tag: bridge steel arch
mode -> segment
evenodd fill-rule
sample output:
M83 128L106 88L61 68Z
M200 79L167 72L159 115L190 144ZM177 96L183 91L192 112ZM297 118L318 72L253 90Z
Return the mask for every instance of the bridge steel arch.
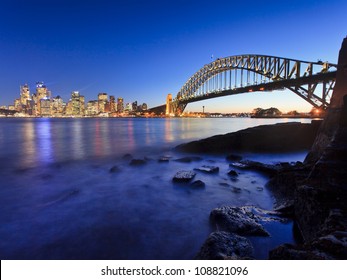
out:
M332 63L319 61L315 62L311 62L279 57L263 55L240 55L220 58L204 66L192 76L188 80L182 87L176 96L168 106L167 111L178 115L182 113L188 103L194 102L206 99L255 91L264 91L281 90L287 88L308 102L314 107L326 109L329 105L336 78L337 65Z

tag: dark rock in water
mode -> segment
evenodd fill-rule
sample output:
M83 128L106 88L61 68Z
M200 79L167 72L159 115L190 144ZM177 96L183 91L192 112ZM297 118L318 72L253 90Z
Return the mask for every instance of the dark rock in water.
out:
M302 185L305 181L310 171L310 167L304 166L300 163L296 163L296 164L291 166L291 167L279 169L276 175L272 176L266 185L267 188L271 191L274 196L276 205L280 205L287 204L289 200L292 203L294 200L294 196L298 186Z
M263 125L234 132L223 135L219 135L208 138L179 145L175 149L182 152L197 153L221 153L245 151L252 152L284 152L306 150L310 148L315 138L318 128L318 127L310 124L295 122L289 123L281 123L274 125Z
M276 165L266 164L259 162L248 160L242 160L238 163L243 165L239 165L239 168L247 169L248 170L252 170L264 173L270 176L277 174L277 172L281 169L281 165L280 164Z
M239 187L237 187L233 186L232 188L232 192L237 193L241 193L242 189Z
M228 183L222 182L218 184L225 187L230 187L230 185Z
M124 155L123 155L122 159L126 160L130 160L134 157L130 154L128 153Z
M241 160L242 160L242 156L234 154L231 154L227 156L226 159L226 160L230 161L237 162Z
M173 178L173 181L176 182L188 182L192 180L195 177L196 173L192 171L178 171Z
M109 171L111 173L116 173L120 171L119 167L115 165L116 166L112 166Z
M158 162L162 162L161 163L165 162L165 163L169 162L170 158L168 157L162 156L164 157L160 157L158 160Z
M346 260L347 258L347 232L345 231L335 231L328 235L321 237L317 240L313 242L312 241L312 245L320 250L325 252L333 256L337 259L341 259Z
M290 217L294 217L294 201L292 200L288 200L281 204L277 204L273 211L275 211L279 213L284 216Z
M218 173L219 171L219 167L215 166L210 166L204 165L198 168L193 168L196 170L201 171L207 173Z
M343 231L335 231L328 235L320 237L316 239L311 242L307 242L303 244L295 245L283 244L274 249L270 251L269 256L270 259L291 259L302 260L325 259L336 259L347 260L347 232Z
M189 185L192 187L197 188L201 188L205 187L205 183L204 182L200 180L197 180L193 182Z
M200 157L195 156L191 156L189 157L185 157L177 159L175 159L175 161L185 163L190 163L194 161L200 161L203 159Z
M236 177L239 175L238 172L235 171L235 170L231 170L227 173L229 176Z
M138 166L146 164L146 160L142 159L132 159L129 164L133 166Z
M257 188L256 186L256 190L259 191L263 191L263 187L258 186Z
M210 220L217 225L217 227L223 230L243 235L248 235L269 236L269 234L259 222L262 220L260 216L256 215L257 209L254 207L247 206L241 207L235 207L225 206L223 207L217 208L211 211L210 216Z
M225 260L238 259L251 259L253 255L253 247L251 243L247 238L239 236L235 234L222 231L211 233L205 242L202 246L199 252L194 259L205 260L220 260L227 259Z

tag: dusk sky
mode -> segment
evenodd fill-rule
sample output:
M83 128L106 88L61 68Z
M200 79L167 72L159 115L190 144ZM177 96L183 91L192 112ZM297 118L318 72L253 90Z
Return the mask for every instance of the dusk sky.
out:
M226 0L177 0L173 1L139 0L85 0L81 1L67 0L0 0L0 105L13 104L13 100L19 97L19 86L28 83L33 94L36 81L44 81L54 97L60 95L67 102L73 90L77 90L89 100L96 99L98 93L105 92L116 97L123 97L125 102L147 103L149 107L164 104L168 93L176 94L189 77L214 58L243 54L264 54L313 61L321 60L336 63L341 42L347 34L347 0L240 1ZM187 105L187 111L201 111L204 105L206 112L232 112L249 111L257 107L267 108L274 106L283 111L295 110L308 111L313 107L293 93L281 91L263 94L251 93L207 100Z

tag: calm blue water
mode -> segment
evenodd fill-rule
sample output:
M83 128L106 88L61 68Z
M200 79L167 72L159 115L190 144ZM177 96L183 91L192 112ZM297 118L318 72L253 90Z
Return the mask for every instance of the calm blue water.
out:
M273 198L264 186L267 180L265 176L252 172L241 172L238 182L232 182L226 174L229 168L223 156L202 156L201 162L181 163L173 160L185 156L171 151L177 144L262 124L282 122L287 120L268 120L242 118L212 119L12 119L0 119L0 259L192 259L206 238L214 229L209 222L209 213L213 208L224 205L255 205L265 209L272 209ZM268 249L284 242L293 242L290 224L268 226L272 237L253 240L257 258L266 258ZM221 171L215 175L198 173L195 178L206 182L205 188L197 189L172 183L172 178L178 170L190 170L203 165L218 165ZM304 152L295 154L281 155L246 155L247 157L267 162L303 160ZM129 159L122 159L128 152L135 158L147 157L147 164L143 166L129 166ZM159 163L158 158L163 155L172 157L168 163ZM119 172L114 173L108 172L112 166L118 166ZM243 189L240 193L232 192L234 186ZM306 123L311 120L298 120Z

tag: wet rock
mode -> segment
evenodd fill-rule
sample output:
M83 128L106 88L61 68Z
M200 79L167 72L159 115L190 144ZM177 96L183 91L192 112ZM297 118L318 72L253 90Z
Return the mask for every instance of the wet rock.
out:
M175 159L175 161L185 163L190 163L194 161L201 161L202 159L201 157L193 156L186 156L188 157L184 157L177 159Z
M239 173L234 170L230 170L227 174L230 176L234 177L238 177L239 174L237 174Z
M129 164L132 166L139 166L144 165L146 164L146 160L142 159L132 159Z
M116 173L120 171L119 167L115 165L116 166L112 166L109 170L110 173Z
M222 231L210 233L210 235L204 243L201 248L195 259L204 260L212 260L235 259L251 259L253 255L253 247L250 241L246 238L235 234Z
M168 163L170 159L171 158L167 157L163 156L164 157L160 157L158 160L158 162L163 163Z
M269 259L274 260L318 260L331 259L327 255L317 250L309 250L306 248L302 246L298 246L290 244L282 244L269 252Z
M237 193L241 193L242 189L239 187L237 187L233 186L232 188L232 192Z
M313 246L333 256L337 259L341 259L346 260L347 258L347 232L345 231L336 231L328 235L321 237L317 240L312 243Z
M259 191L263 191L263 187L258 187L260 186L256 187L256 190Z
M223 135L219 135L208 138L179 145L175 149L182 152L197 153L233 153L242 151L253 152L284 152L305 150L310 148L315 138L318 128L318 127L310 124L295 122L283 123L272 125L263 125L234 132Z
M279 170L281 169L280 164L278 165L265 164L260 162L248 160L241 160L238 167L242 169L252 170L267 174L267 175L272 176L278 173Z
M197 188L201 188L205 187L205 183L204 182L200 180L197 180L193 182L189 185L192 187Z
M126 160L130 160L134 157L130 154L128 153L124 155L123 155L122 159Z
M245 206L241 207L222 206L224 207L217 208L211 211L210 216L211 223L215 223L217 227L223 230L243 235L248 235L269 236L269 234L259 222L262 220L261 217L254 213L258 212L255 207Z
M230 184L224 182L220 182L222 183L219 183L219 185L226 187L230 187Z
M242 160L242 156L234 154L231 154L227 156L226 159L228 161L238 162L238 161Z
M279 213L284 216L289 217L294 217L294 201L292 200L287 200L281 204L277 204L273 210Z
M190 181L195 177L196 173L192 171L179 171L174 175L173 180L175 182L188 182Z
M204 165L198 168L194 168L194 170L203 171L201 172L208 173L218 173L219 171L219 167L215 166L210 166Z

